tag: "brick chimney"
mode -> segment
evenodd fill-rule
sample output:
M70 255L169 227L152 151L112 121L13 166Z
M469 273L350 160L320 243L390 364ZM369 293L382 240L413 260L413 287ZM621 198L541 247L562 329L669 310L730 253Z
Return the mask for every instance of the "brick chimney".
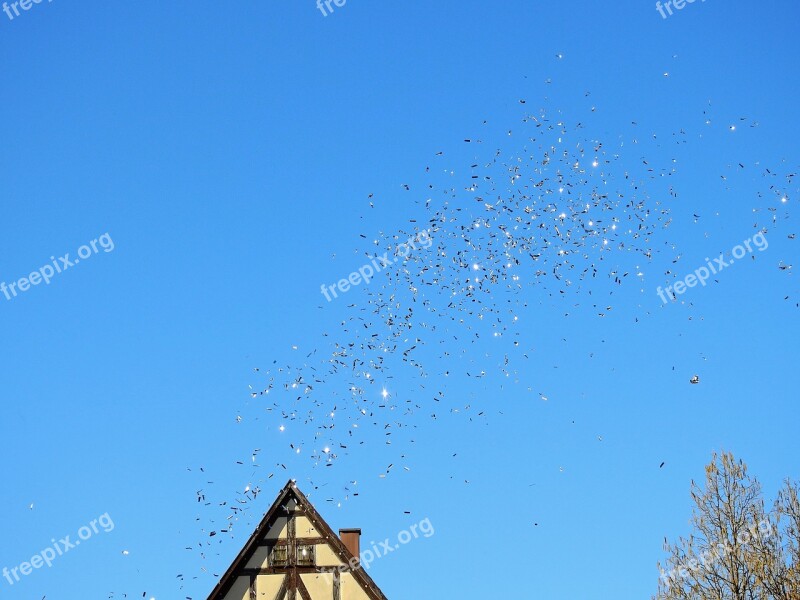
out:
M347 549L354 557L359 558L360 556L360 544L361 528L350 528L348 529L339 529L339 536Z

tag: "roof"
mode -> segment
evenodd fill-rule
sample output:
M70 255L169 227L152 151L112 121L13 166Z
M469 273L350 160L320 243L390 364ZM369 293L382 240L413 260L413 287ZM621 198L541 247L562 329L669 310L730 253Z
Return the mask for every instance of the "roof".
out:
M305 516L323 537L340 560L346 564L356 564L355 568L348 569L371 600L387 600L373 580L355 559L356 559L317 511L293 480L289 480L279 493L276 499L242 549L209 596L207 600L222 600L234 584L248 561L259 547L261 542L278 519L287 515L286 503L294 499L297 505L294 514ZM292 577L287 578L291 585L303 585L296 573L297 567L294 567L295 572ZM291 574L293 567L286 567L287 575ZM357 528L343 531L359 532Z

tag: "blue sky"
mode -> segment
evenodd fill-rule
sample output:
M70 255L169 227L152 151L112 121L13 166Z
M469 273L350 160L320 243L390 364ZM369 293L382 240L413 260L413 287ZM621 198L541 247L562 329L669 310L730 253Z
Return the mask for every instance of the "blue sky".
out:
M12 20L1 12L0 139L6 152L0 164L0 283L16 281L107 233L114 245L15 297L0 296L0 447L3 459L0 567L13 567L107 512L115 526L11 586L0 578L3 598L205 598L286 480L294 477L334 528L359 526L368 540L383 540L428 517L437 531L374 563L370 573L390 599L514 595L522 584L542 599L644 598L655 592L663 539L688 533L690 481L700 479L713 450L729 449L748 462L771 499L784 477L798 478L797 346L800 287L789 266L799 257L792 212L800 190L784 176L798 171L798 8L794 2L695 2L663 20L652 2L348 2L325 18L311 1L255 3L53 2L35 4ZM622 153L611 175L675 169L674 176L652 180L649 202L669 210L670 227L657 227L652 260L635 262L645 275L609 299L609 283L588 284L562 298L536 285L526 286L518 333L529 358L515 357L515 375L504 380L496 365L504 351L485 336L474 345L455 329L446 345L424 350L425 382L398 366L368 391L377 406L384 386L397 404L419 403L413 414L380 412L374 421L404 425L390 449L380 426L373 426L328 469L288 445L314 436L315 424L287 423L250 396L274 361L283 366L331 344L324 334L364 336L336 329L353 305L367 301L365 286L327 304L319 290L364 265L364 240L424 221L428 165L444 179L491 160L496 148L519 151L517 131L526 112L541 109ZM655 289L686 275L764 228L770 247L664 306ZM261 488L231 532L219 535L227 508L248 485ZM476 367L491 373L480 380L465 374ZM596 301L614 308L599 318Z

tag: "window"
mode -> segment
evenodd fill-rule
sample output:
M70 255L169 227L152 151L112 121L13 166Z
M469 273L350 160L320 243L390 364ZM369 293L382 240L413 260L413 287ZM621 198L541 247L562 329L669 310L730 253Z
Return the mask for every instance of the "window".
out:
M299 545L297 549L297 566L315 566L315 545Z
M287 546L283 545L284 546L274 546L271 550L269 556L269 562L270 566L287 566L288 560L288 550Z

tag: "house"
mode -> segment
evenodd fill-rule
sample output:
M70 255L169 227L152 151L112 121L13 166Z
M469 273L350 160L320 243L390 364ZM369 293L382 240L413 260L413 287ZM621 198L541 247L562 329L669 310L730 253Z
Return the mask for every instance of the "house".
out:
M210 595L207 600L388 600L359 563L360 545L360 529L343 529L336 535L292 480L282 490L246 544Z

